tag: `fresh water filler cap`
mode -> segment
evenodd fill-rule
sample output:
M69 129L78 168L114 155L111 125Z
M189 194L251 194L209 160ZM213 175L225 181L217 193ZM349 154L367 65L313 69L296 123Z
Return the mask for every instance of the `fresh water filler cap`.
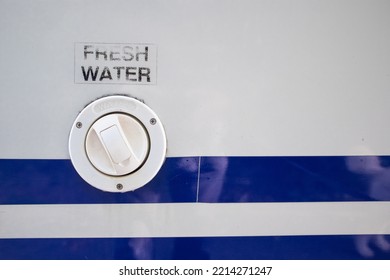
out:
M166 153L166 136L161 121L153 111L143 103L131 97L115 95L102 98L93 102L83 109L77 117L72 127L69 139L69 151L71 160L76 170L84 180L93 186L104 191L115 192L126 192L142 187L156 175L164 162Z

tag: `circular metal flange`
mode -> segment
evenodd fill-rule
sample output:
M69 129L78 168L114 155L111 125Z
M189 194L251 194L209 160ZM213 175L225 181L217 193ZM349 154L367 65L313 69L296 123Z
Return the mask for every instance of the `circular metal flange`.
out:
M109 192L125 192L134 190L143 186L153 179L160 169L165 159L166 153L166 138L163 126L157 115L145 104L133 98L125 96L115 95L101 98L91 103L80 112L73 124L69 139L69 154L74 167L81 177L92 186L101 190Z

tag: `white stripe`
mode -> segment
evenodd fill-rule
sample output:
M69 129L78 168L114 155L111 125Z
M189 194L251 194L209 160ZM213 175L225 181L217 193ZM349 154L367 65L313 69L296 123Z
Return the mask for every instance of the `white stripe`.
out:
M200 236L274 236L297 235L329 235L352 234L390 234L390 202L328 202L324 203L232 203L228 204L220 203L213 204L195 203L157 204L106 204L50 205L0 205L0 238L70 238L83 237L87 238L100 237L177 237Z

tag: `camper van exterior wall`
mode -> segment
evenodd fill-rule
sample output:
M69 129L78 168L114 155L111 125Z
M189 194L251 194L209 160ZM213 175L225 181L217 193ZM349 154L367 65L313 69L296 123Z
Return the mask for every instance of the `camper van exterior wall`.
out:
M0 1L0 33L2 40L0 55L0 259L390 259L390 134L386 123L390 120L390 1L377 0L297 1L277 0L205 1L180 0L158 1L33 1ZM79 174L69 151L69 138L74 130L92 134L93 141L87 143L82 134L77 143L80 153L89 153L89 144L107 166L117 171L130 161L137 160L137 147L145 148L142 159L137 166L117 174L108 172L88 156L84 165L115 183L104 191L96 179L91 185ZM143 104L156 115L142 120L137 109L117 101L99 103L88 122L77 120L83 110L98 100L118 100L117 97ZM137 124L144 136L133 142L133 127L110 115L105 126L90 130L97 120L110 114L119 115ZM148 161L158 167L152 179L136 186L127 180L115 180L139 176ZM148 156L161 143L161 166ZM160 125L166 135L158 141L151 130Z

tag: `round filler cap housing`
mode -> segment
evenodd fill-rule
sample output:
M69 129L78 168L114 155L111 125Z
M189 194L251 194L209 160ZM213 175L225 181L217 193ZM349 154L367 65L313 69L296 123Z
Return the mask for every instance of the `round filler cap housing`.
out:
M134 190L147 184L159 171L165 159L166 153L166 136L161 122L157 115L145 104L131 97L115 95L101 98L91 103L80 112L71 129L69 140L69 151L71 160L76 170L83 179L93 186L101 190L111 192L125 192Z

